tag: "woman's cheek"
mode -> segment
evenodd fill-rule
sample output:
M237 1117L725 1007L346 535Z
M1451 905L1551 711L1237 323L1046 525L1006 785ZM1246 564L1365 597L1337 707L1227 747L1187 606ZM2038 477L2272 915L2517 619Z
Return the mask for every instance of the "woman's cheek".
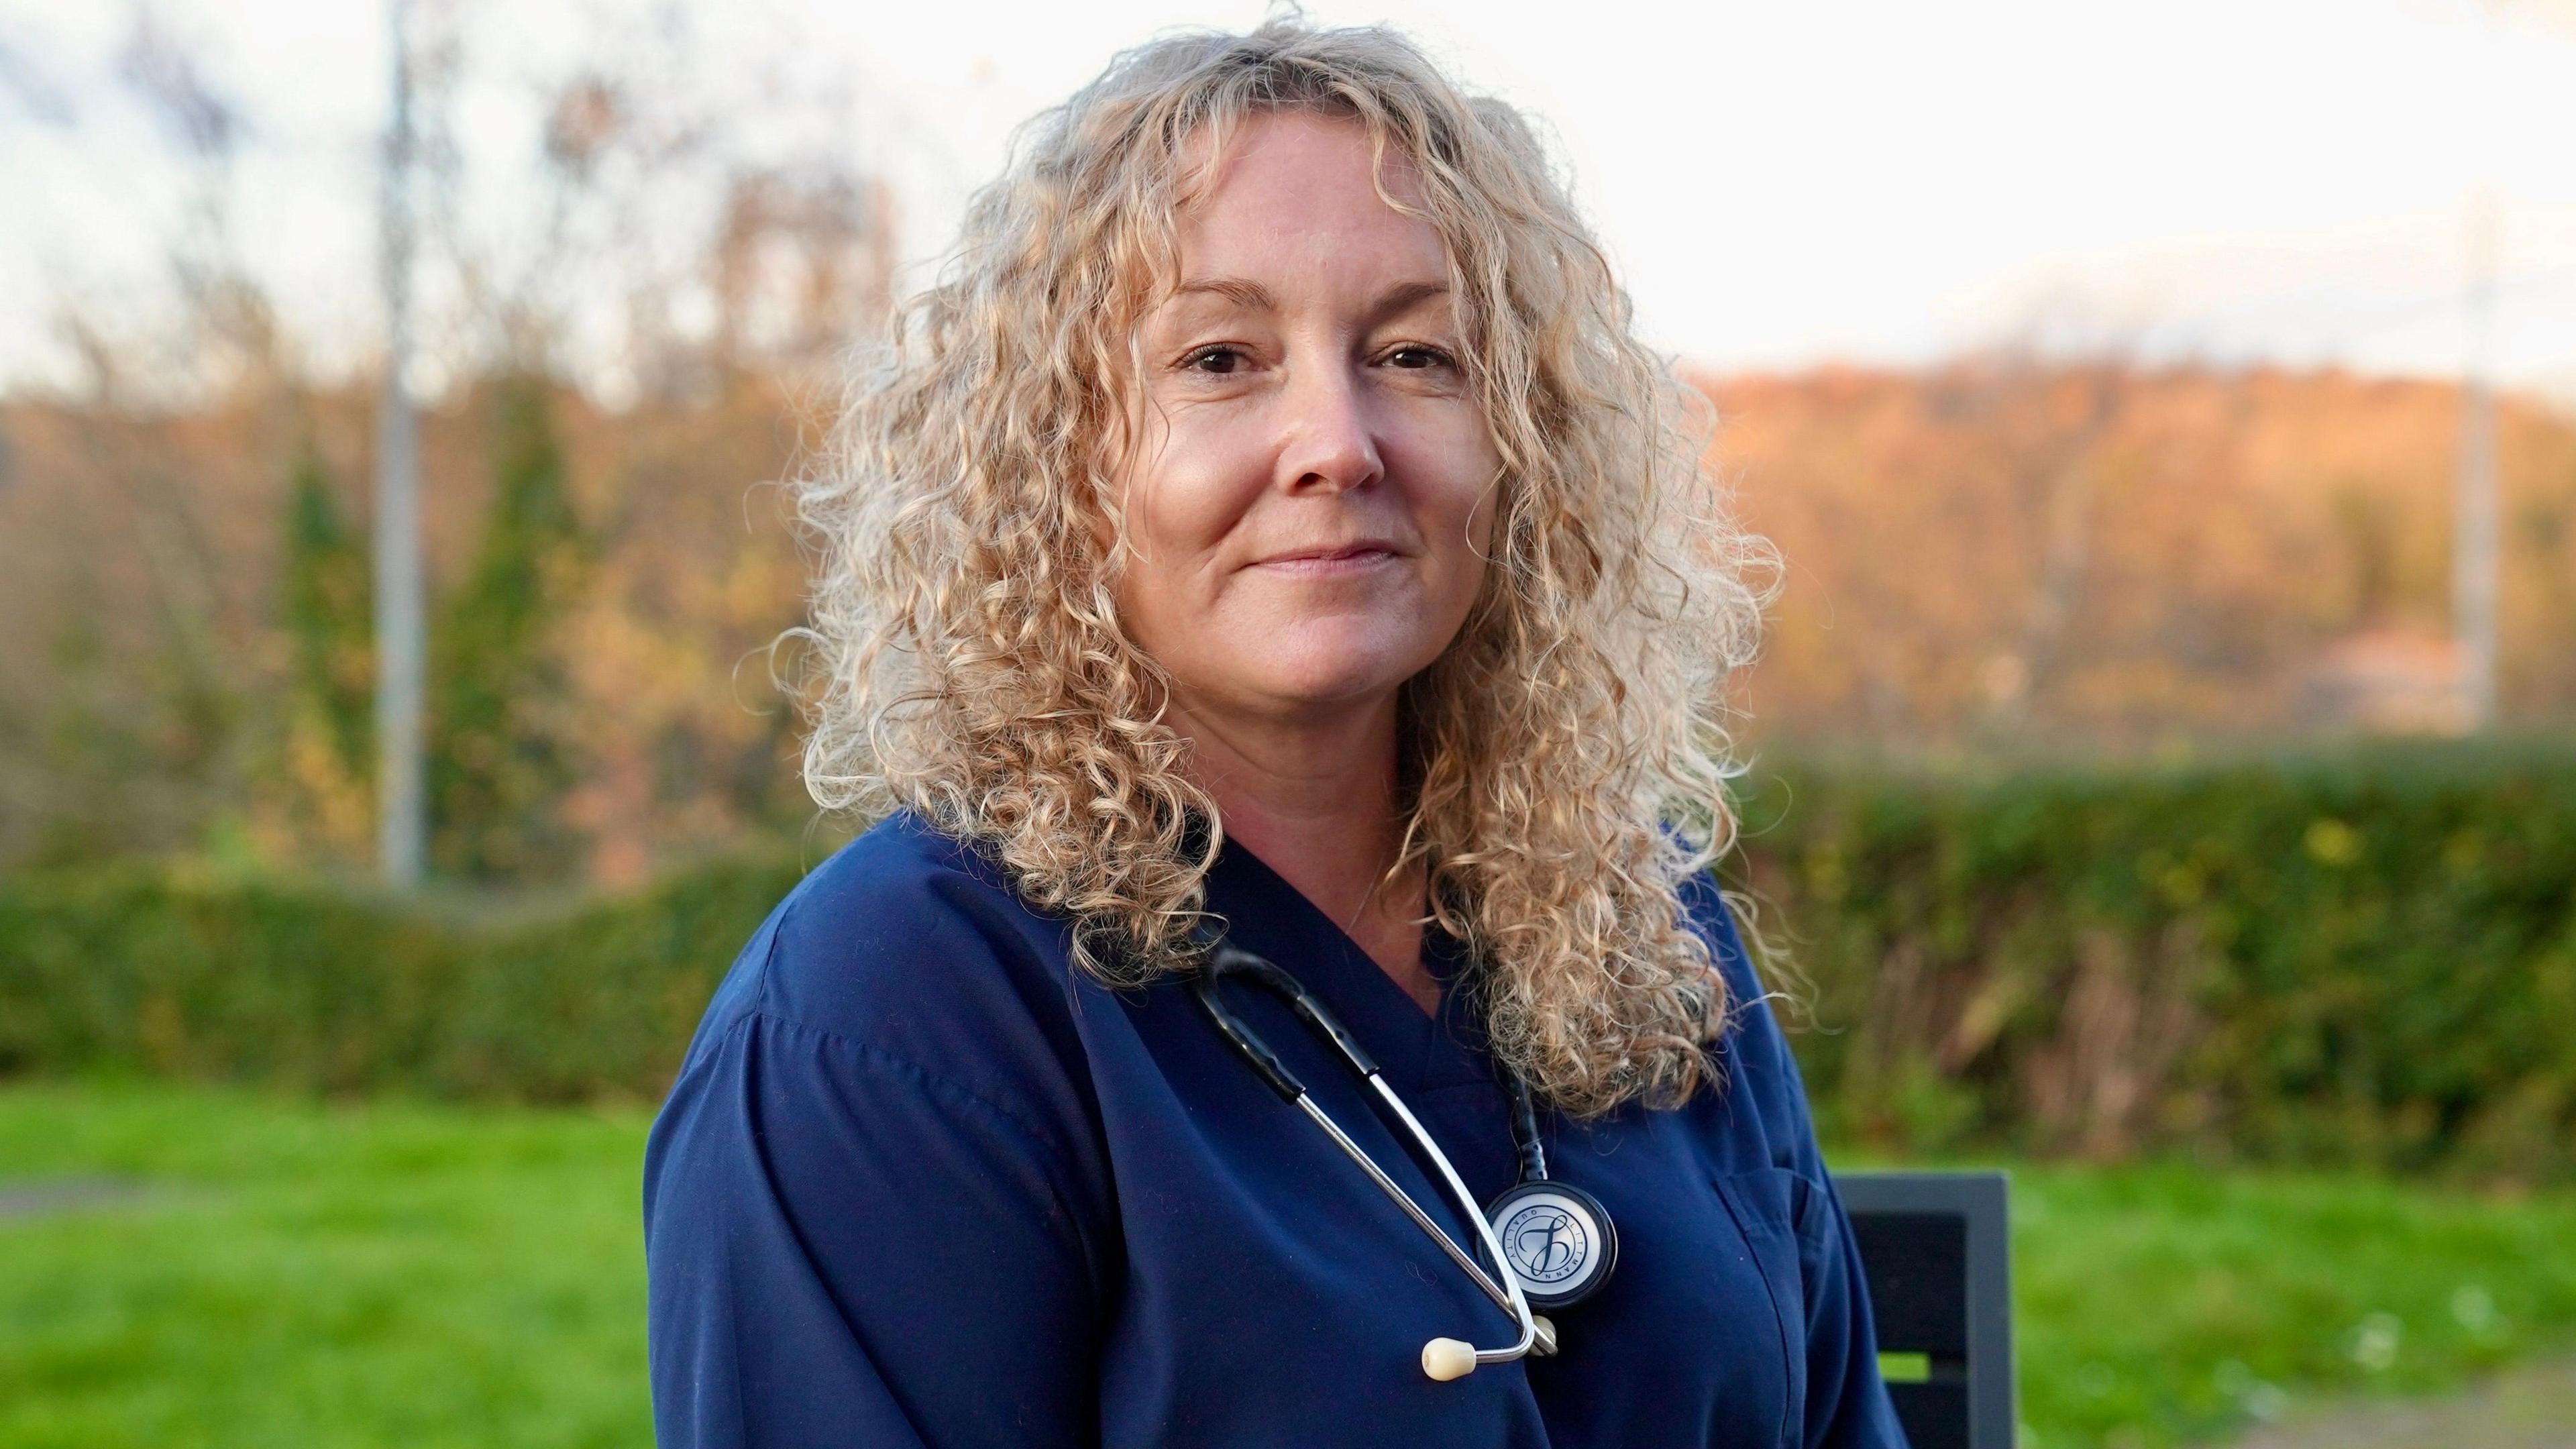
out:
M1267 480L1235 428L1181 422L1173 428L1170 447L1163 454L1166 464L1152 481L1146 505L1151 532L1162 553L1195 559L1219 546L1261 492Z
M1488 556L1494 506L1492 480L1499 464L1480 428L1473 433L1443 441L1448 445L1419 459L1413 476L1428 480L1428 493L1417 506L1417 522L1431 548L1453 567L1463 564L1480 573L1482 559Z

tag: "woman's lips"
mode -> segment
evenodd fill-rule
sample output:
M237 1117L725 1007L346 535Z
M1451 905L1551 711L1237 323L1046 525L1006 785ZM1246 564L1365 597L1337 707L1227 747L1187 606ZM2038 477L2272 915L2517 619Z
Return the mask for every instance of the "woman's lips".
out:
M1368 544L1336 549L1277 556L1259 561L1256 567L1300 577L1333 577L1365 573L1395 562L1401 556L1385 545Z

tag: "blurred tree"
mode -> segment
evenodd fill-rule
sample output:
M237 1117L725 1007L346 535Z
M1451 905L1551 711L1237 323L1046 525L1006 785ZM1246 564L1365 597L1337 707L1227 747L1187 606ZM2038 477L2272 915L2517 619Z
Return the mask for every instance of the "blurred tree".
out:
M433 859L445 872L472 877L553 878L579 870L582 844L560 808L578 773L568 741L573 700L552 627L577 591L587 551L567 484L565 456L551 417L548 384L539 376L521 373L502 378L492 389L494 496L470 574L448 601L432 642L430 790Z
M2447 384L2273 369L2165 368L1986 356L1913 373L1847 368L1703 380L1725 422L1712 451L1751 524L1779 546L1790 567L1747 698L1760 739L1868 750L2130 750L2318 732L2421 727L2355 701L2437 693L2447 660L2448 496L2458 389ZM2500 599L2504 719L2515 728L2564 727L2576 703L2576 427L2565 410L2519 396L2503 400L2499 437L2508 537Z
M422 533L434 644L429 663L437 869L474 876L584 871L599 884L629 884L677 861L792 828L811 813L792 768L794 715L767 682L762 649L797 620L804 573L778 480L810 455L845 346L882 328L897 253L895 199L868 161L885 108L831 46L755 16L658 9L650 25L587 15L577 45L522 54L500 9L415 0ZM45 124L154 134L170 185L139 172L129 190L167 192L142 233L150 272L65 276L42 296L68 360L63 386L0 395L0 438L12 459L0 504L0 867L223 847L279 866L336 868L372 859L373 771L346 768L369 713L341 692L378 643L340 610L373 576L363 484L381 357L376 317L294 294L331 288L237 218L273 210L272 167L343 154L276 123L271 99L237 83L221 26L144 5L106 62L39 81L69 108L0 89ZM465 113L510 117L528 96L540 124L459 129Z
M2395 526L2388 504L2364 483L2347 478L2336 483L2331 496L2330 513L2344 553L2350 579L2350 598L2342 611L2349 626L2365 627L2382 623L2397 606L2399 580Z
M282 618L292 649L282 762L300 824L319 843L357 852L367 848L373 796L373 648L368 546L346 521L332 476L317 447L308 440L299 452L288 485Z

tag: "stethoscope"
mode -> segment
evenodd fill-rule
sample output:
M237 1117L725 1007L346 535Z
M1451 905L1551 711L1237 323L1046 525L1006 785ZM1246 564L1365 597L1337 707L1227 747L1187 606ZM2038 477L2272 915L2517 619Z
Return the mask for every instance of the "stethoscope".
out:
M1200 931L1206 958L1192 985L1196 999L1214 1025L1283 1100L1300 1109L1516 1323L1519 1339L1507 1349L1479 1349L1465 1341L1441 1336L1424 1344L1421 1357L1424 1373L1445 1382L1473 1372L1479 1365L1556 1352L1555 1327L1532 1307L1554 1311L1586 1299L1606 1282L1616 1265L1617 1239L1610 1217L1598 1201L1582 1189L1550 1179L1529 1088L1516 1072L1507 1072L1520 1179L1481 1210L1447 1158L1349 1032L1288 971L1209 930ZM1428 1215L1315 1101L1289 1069L1224 1001L1218 988L1231 978L1245 979L1271 992L1330 1043L1407 1130L1472 1224L1487 1256L1500 1270L1500 1283Z

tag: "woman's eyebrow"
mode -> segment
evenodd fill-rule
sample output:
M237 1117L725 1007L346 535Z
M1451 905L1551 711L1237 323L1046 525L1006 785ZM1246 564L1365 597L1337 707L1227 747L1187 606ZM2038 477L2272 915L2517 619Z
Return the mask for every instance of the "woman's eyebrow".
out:
M1175 289L1175 298L1197 294L1214 294L1251 310L1278 311L1276 300L1272 293L1260 283L1246 279L1227 277L1210 277L1186 280Z
M1195 295L1216 295L1249 310L1271 312L1280 310L1273 292L1257 281L1233 277L1203 277L1186 280L1174 289L1174 299ZM1396 316L1426 300L1447 294L1449 287L1445 280L1416 280L1395 284L1379 297L1369 311L1373 319Z
M1397 284L1386 291L1378 300L1373 311L1373 316L1382 319L1399 315L1427 300L1445 295L1450 291L1446 281L1419 280Z

